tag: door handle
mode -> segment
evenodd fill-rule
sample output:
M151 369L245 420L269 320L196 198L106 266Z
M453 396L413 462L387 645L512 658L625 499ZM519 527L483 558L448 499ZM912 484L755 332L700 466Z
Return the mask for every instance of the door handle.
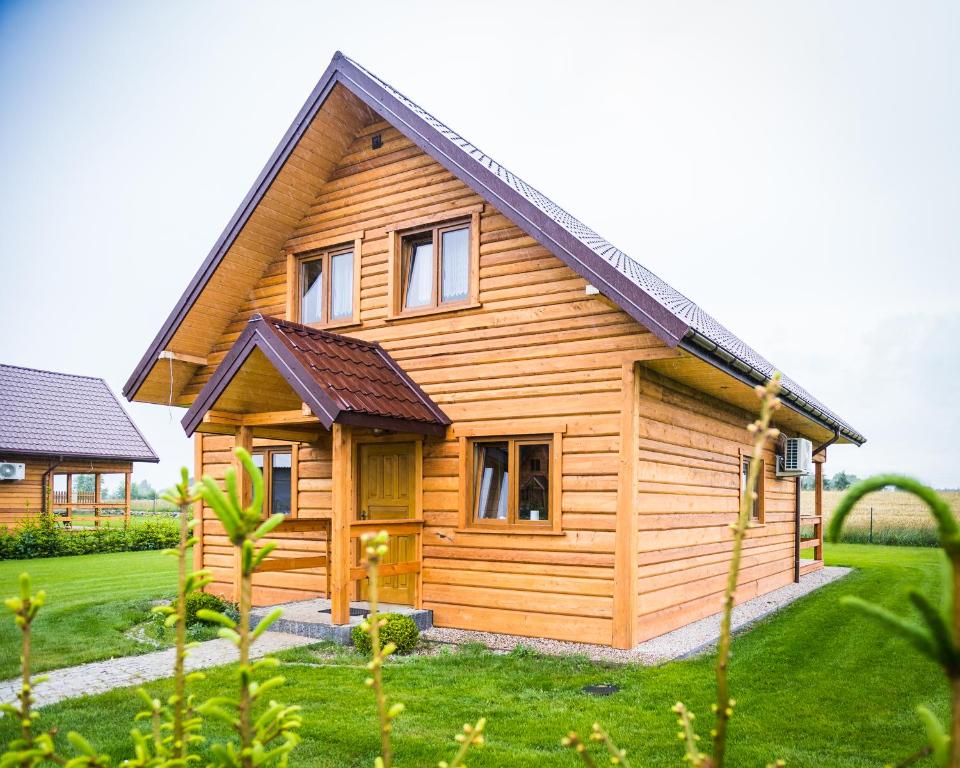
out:
M363 521L368 519L368 513L366 509L361 509L360 513L359 514L359 518L362 522Z

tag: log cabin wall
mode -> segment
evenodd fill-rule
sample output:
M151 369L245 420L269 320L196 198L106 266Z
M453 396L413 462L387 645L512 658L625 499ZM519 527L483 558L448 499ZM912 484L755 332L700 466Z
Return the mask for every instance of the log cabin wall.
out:
M719 611L732 549L732 525L739 509L742 458L751 452L751 437L745 426L756 417L651 372L644 372L640 366L637 447L638 460L637 491L638 560L636 641L651 638ZM745 542L737 600L743 601L793 582L796 480L775 478L774 448L770 446L764 453L763 515L761 524L749 531Z
M633 644L717 611L730 551L729 525L738 508L741 452L749 447L747 414L641 369L628 385L624 365L669 354L659 340L600 296L586 296L584 281L386 123L362 129L288 242L349 240L362 231L359 323L336 332L380 342L454 422L447 438L423 441L423 606L433 610L436 625L601 643ZM562 427L561 534L556 536L468 531L459 526L460 434L477 428L496 429L509 436L534 421L548 431ZM388 228L419 217L480 205L479 308L414 318L388 319ZM765 526L749 534L740 598L768 591L792 580L793 482L774 479L772 451L765 461ZM281 251L183 394L194 398L255 312L285 317L288 299L287 256ZM331 448L328 438L299 449L298 518L321 520L331 507ZM632 500L637 530L629 542L637 557L623 560L635 575L622 599L615 598L614 579L617 540L619 470L625 455L634 464ZM273 603L326 594L326 569L257 575L255 601ZM202 563L214 572L214 591L232 593L232 552L210 510L205 510ZM202 436L198 469L220 479L231 460L232 437ZM324 554L327 533L282 534L276 558ZM632 397L636 414L624 422L624 399ZM628 434L636 453L621 453L621 434ZM372 151L370 136L380 132L384 147ZM618 635L614 615L634 630Z
M43 475L50 467L57 466L51 475L66 473L82 474L89 473L129 473L133 467L131 462L100 460L85 460L73 459L57 464L57 458L3 454L2 462L25 463L25 479L21 481L0 481L0 527L13 528L20 520L39 514L43 507Z
M665 354L662 342L602 297L585 295L586 282L490 206L484 204L480 218L479 308L426 317L387 320L387 227L435 213L483 205L482 199L385 123L379 123L362 130L290 240L348 238L362 230L360 324L337 332L379 342L454 421L448 440L426 439L423 462L423 602L440 625L603 643L611 642L622 370L624 362ZM501 534L458 530L459 429L501 425L505 436L532 422L562 429L562 535ZM287 302L286 256L280 252L183 395L193 399L254 313L284 316ZM323 446L309 446L315 460L301 461L300 516L329 504L329 450ZM230 555L224 538L205 522L204 565L214 569L217 589L224 591L230 582ZM294 599L305 592L301 573L263 574L258 598ZM209 435L203 439L202 471L223 477L232 439ZM292 556L315 545L300 537L275 553L277 557ZM370 136L380 132L384 147L372 151Z

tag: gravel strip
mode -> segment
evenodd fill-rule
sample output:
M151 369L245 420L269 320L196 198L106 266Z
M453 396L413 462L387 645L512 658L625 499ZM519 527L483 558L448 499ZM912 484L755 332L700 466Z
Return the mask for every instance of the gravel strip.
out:
M49 679L37 686L34 692L37 706L45 706L67 699L103 693L113 689L170 677L173 671L175 648L138 655L116 658L102 662L94 662L44 673ZM188 670L202 669L232 663L237 659L237 649L226 639L216 639L201 643L190 652L186 664ZM267 631L251 647L251 657L256 658L281 650L314 643L314 639L278 632ZM20 691L21 680L14 679L0 682L0 703L14 703Z
M649 666L700 654L713 647L719 636L721 613L711 616L642 643L629 650L621 650L604 646L501 634L434 627L421 633L422 638L430 641L460 645L470 643L480 643L497 652L507 652L521 645L548 655L584 655L593 660L617 663L637 663ZM825 567L802 577L799 584L791 584L736 606L733 613L733 631L739 632L815 590L848 574L852 569L839 567Z

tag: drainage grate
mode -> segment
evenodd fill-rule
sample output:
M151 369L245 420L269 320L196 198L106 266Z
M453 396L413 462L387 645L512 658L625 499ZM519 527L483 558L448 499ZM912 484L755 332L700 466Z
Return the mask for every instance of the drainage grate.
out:
M351 607L349 610L349 615L352 616L365 617L368 613L368 609L359 608L355 608ZM319 609L318 613L323 614L330 614L332 609L330 608Z
M590 695L597 696L608 696L619 691L620 690L619 686L612 684L597 684L582 687L582 691Z

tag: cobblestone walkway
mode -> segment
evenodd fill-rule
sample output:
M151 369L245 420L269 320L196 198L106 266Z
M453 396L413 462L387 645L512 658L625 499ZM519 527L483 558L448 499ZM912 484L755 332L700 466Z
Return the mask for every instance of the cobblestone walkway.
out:
M172 676L175 649L166 649L140 655L122 657L100 662L94 662L44 673L50 678L36 688L35 694L37 706L45 706L67 699L103 693L113 689L139 684ZM187 669L194 670L229 664L236 660L236 649L228 640L216 639L201 643L193 649L187 659ZM280 632L266 632L252 647L251 655L254 659L274 652L317 642L313 639ZM0 702L13 703L20 690L21 680L0 681Z

